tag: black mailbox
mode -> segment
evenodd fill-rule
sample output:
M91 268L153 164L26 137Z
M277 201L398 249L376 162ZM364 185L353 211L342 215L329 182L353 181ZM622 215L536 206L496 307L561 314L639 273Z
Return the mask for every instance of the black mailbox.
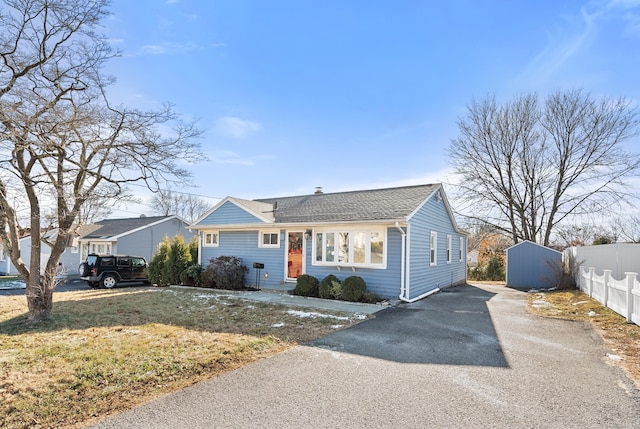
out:
M255 262L257 263L253 263L253 268L258 269L264 269L264 265L263 263L259 263Z

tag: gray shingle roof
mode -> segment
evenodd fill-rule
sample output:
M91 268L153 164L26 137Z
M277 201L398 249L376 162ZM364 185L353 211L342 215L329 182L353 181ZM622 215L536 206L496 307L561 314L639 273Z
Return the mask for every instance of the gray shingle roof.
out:
M272 204L277 202L277 209L275 213L275 222L280 223L313 222L339 222L389 220L404 219L423 203L439 186L439 184L424 185L368 190L334 193L327 193L287 197L260 199L255 201Z
M101 239L114 237L151 224L155 223L164 219L168 219L175 216L156 216L154 217L141 217L117 219L108 219L99 221L94 223L93 226L98 226L98 229L88 228L88 231L80 237L83 239Z

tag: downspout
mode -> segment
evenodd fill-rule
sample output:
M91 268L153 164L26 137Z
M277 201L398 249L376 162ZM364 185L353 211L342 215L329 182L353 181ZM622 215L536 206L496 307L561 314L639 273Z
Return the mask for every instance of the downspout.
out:
M401 235L401 291L398 299L404 300L408 299L404 295L406 294L405 273L405 268L406 262L405 264L406 252L406 234L404 230L399 226L399 222L395 223L396 230L397 228Z
M437 288L417 297L410 299L408 296L408 289L405 283L405 272L406 266L405 262L406 256L406 234L402 228L400 227L398 222L396 222L395 226L400 232L402 236L402 243L401 266L401 292L399 298L400 300L408 303L412 303L440 291L440 288Z

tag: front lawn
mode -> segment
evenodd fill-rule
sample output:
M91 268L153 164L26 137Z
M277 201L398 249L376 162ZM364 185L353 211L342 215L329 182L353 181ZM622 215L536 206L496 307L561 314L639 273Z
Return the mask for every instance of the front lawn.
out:
M360 315L324 311L320 314L294 311L284 306L238 300L233 296L206 290L200 291L158 288L132 288L128 289L55 293L52 320L32 324L26 321L26 300L24 296L0 296L0 414L4 428L82 427L106 415L120 411L279 352L359 322L364 318Z

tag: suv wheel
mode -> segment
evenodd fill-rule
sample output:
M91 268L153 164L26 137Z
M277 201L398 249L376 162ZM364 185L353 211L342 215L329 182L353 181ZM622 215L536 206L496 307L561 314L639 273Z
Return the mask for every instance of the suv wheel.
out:
M89 274L88 271L88 267L86 263L81 263L79 266L79 273L81 277L87 276Z
M104 288L110 289L114 287L117 283L117 278L113 275L109 274L104 276L103 277L101 281L101 286Z

